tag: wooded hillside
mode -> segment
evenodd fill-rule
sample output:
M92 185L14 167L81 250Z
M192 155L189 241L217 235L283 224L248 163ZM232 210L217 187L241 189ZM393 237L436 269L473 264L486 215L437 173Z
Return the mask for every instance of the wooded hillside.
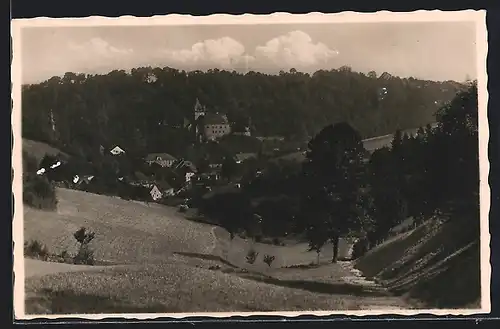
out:
M396 130L422 126L433 121L433 115L440 106L454 97L462 85L454 82L434 82L394 77L386 74L378 78L374 71L367 75L351 71L349 67L328 71L319 71L311 75L293 71L273 75L251 72L245 74L216 70L187 72L169 68L147 68L134 69L129 73L122 71L114 71L104 75L91 75L67 73L62 77L54 77L40 84L23 86L22 103L23 137L49 143L67 152L83 154L96 152L101 144L119 145L123 148L145 152L167 152L177 155L192 143L193 135L186 126L193 118L193 108L197 97L208 111L226 113L234 131L242 130L249 124L253 136L278 136L303 141L314 135L326 125L337 122L347 121L365 138L392 133Z

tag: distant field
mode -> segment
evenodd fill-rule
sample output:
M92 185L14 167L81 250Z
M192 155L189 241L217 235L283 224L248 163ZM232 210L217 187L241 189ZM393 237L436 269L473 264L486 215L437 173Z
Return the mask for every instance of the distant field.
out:
M363 140L363 144L365 149L370 152L373 152L384 147L390 147L394 136L392 133L387 135L379 136L368 138ZM289 161L294 161L301 162L305 161L306 157L306 152L296 152L288 154L275 158L277 159L281 159ZM407 129L401 132L414 135L418 132L418 128L414 128L412 129ZM438 125L434 123L430 126L435 127Z
M365 276L375 278L394 292L425 303L428 307L449 308L480 307L480 267L479 234L474 233L474 217L464 213L462 218L458 215L449 222L442 222L437 219L432 219L415 229L398 235L372 250L363 257L356 261L356 267L363 272Z
M237 236L232 240L229 239L229 234L224 230L216 227L215 232L218 237L218 244L215 251L224 258L241 267L256 269L264 271L269 267L261 261L266 253L277 258L272 264L270 268L281 268L296 265L307 265L317 262L317 254L314 252L309 252L307 243L296 243L284 246L275 246L270 244L256 243L249 239L243 239ZM326 244L323 249L320 255L320 263L325 264L329 264L333 255L332 244ZM252 265L247 264L245 258L248 251L252 248L259 253L258 260ZM339 248L339 258L347 257L349 245L342 239Z
M64 156L69 157L66 153L62 152L58 149L51 146L45 143L27 139L23 137L22 142L22 150L26 152L36 158L40 162L45 155L56 155L60 153Z

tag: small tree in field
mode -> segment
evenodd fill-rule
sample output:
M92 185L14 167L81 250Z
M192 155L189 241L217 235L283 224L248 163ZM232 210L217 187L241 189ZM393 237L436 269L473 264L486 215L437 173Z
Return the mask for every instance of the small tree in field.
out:
M257 252L253 249L252 249L248 251L246 258L247 263L252 264L255 262L259 254L258 252Z
M320 262L320 254L323 246L325 242L321 242L317 243L313 242L310 242L308 251L315 251L317 255L317 263L319 266Z
M264 262L265 263L270 267L274 260L275 260L275 256L267 255L265 255L263 260Z
M73 258L75 264L94 265L95 261L94 256L94 251L90 249L89 244L93 240L95 236L95 232L89 230L84 227L82 227L74 233L74 237L80 245L78 253Z

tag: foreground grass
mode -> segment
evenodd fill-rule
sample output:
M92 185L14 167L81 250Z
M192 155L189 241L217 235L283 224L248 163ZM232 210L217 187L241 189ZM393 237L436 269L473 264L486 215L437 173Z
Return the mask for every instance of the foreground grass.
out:
M25 209L24 227L25 239L40 239L52 252L59 253L65 250L71 253L78 248L72 235L82 225L96 232L96 237L90 245L96 252L96 259L121 265L117 266L90 269L76 265L27 262L29 276L25 277L26 313L33 314L184 312L204 312L342 310L404 308L406 304L399 299L343 282L342 277L348 274L337 264L330 264L329 247L320 258L324 266L307 269L283 268L288 265L307 264L316 259L316 255L306 251L306 245L284 246L272 246L238 238L231 241L223 229L188 221L180 217L174 209L152 204L148 206L141 203L77 191L58 189L59 203L57 213ZM250 246L255 248L262 254L276 255L276 260L270 268L260 258L252 265L245 263L245 256Z

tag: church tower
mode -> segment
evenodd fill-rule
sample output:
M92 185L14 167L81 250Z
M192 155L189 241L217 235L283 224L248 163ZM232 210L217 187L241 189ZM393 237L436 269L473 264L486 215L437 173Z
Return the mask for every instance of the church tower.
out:
M200 122L201 119L206 115L206 111L205 107L201 104L198 98L196 98L196 102L194 108L194 118L195 136L196 139L199 143L201 140L201 134L199 130Z
M204 106L201 105L198 98L197 97L196 102L194 108L195 121L197 121L200 116L204 116L205 114L205 110Z

